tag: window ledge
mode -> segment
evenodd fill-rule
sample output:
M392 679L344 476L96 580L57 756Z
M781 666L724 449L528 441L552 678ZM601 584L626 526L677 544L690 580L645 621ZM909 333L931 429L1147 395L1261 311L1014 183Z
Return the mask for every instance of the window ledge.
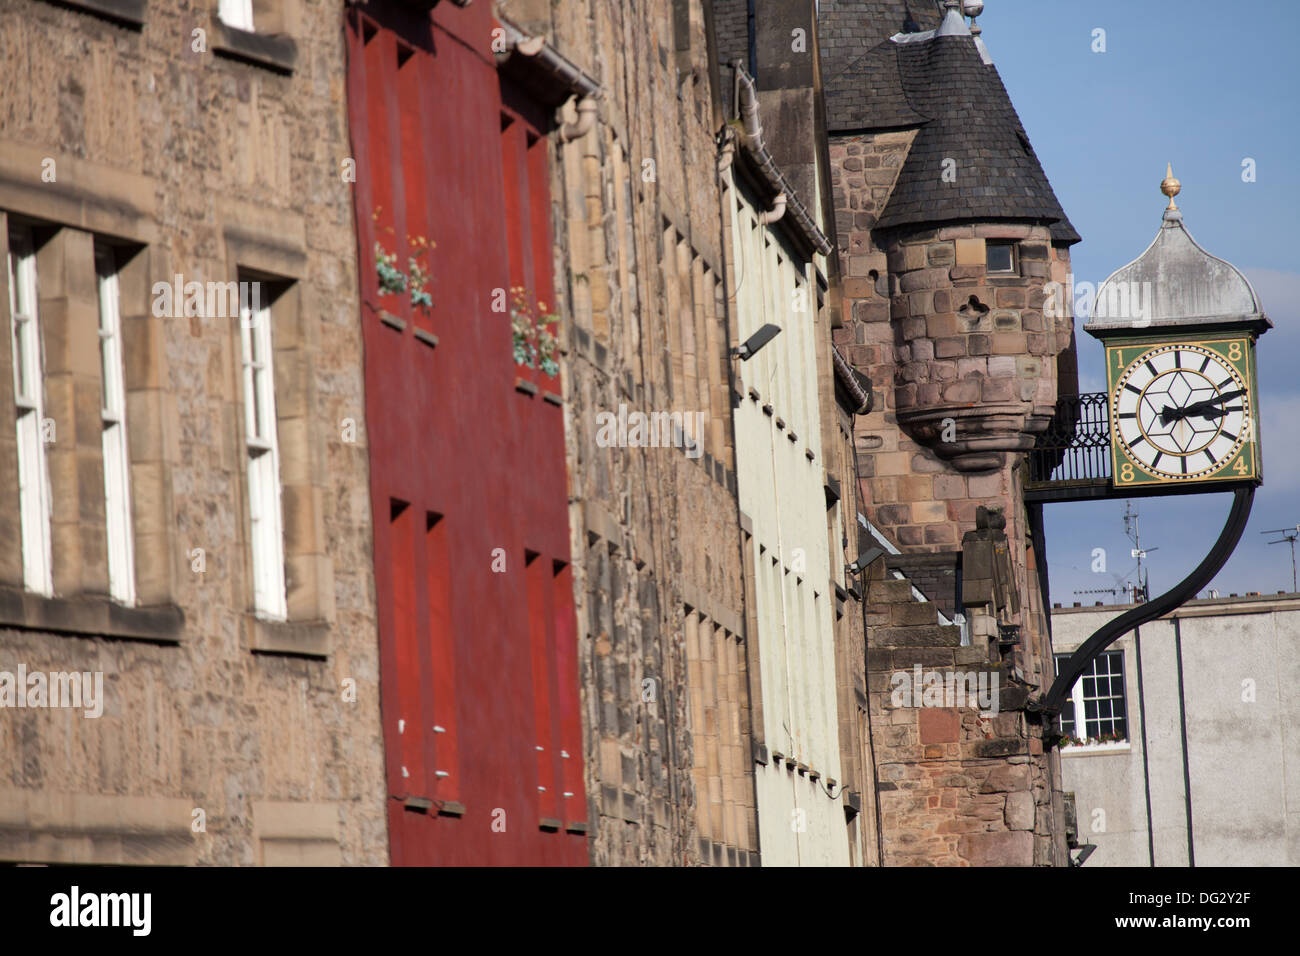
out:
M1060 753L1064 756L1092 756L1121 753L1129 753L1133 750L1130 742L1110 744L1061 746Z
M289 655L320 659L327 658L332 648L332 628L329 622L323 620L307 621L269 621L249 614L249 643L252 650L259 653Z
M86 636L140 640L159 643L176 644L182 641L184 629L184 614L179 607L172 605L133 607L118 604L105 595L83 595L72 597L47 597L10 586L0 586L0 627Z
M213 52L219 55L246 62L288 75L293 73L297 57L297 46L293 38L285 34L261 34L234 28L214 18L212 25Z
M73 9L99 16L120 25L137 29L143 28L146 0L46 0L53 5Z

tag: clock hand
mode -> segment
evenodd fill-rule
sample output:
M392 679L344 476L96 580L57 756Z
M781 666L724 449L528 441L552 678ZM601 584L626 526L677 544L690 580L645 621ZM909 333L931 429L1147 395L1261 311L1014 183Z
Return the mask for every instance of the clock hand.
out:
M1246 394L1245 390L1238 389L1233 391L1223 393L1213 398L1198 402L1183 409L1183 417L1194 415L1205 417L1205 413L1226 401ZM1220 414L1214 417L1221 417L1222 410L1219 410Z
M1223 393L1213 398L1194 403L1181 409L1167 406L1160 413L1161 424L1168 425L1175 421L1182 420L1193 415L1218 418L1222 417L1223 411L1215 408L1221 403L1246 394L1246 390L1239 389Z

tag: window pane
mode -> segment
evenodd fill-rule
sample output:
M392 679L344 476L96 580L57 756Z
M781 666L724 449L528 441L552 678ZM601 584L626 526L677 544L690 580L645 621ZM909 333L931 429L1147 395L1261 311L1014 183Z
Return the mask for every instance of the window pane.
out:
M10 250L7 256L7 264L10 300L10 307L11 315L18 312L18 303L16 283L16 259L14 249L15 238L11 235L10 240Z
M252 371L252 378L253 384L251 397L253 405L252 421L254 430L253 435L257 438L265 437L262 396L262 386L261 377L265 375L265 370L254 367Z
M25 230L12 230L10 236L10 249L8 261L13 348L15 395L26 404L31 394L31 368L34 359L31 351L33 347L32 296L29 286L34 276L34 264L28 236Z
M29 316L33 310L26 283L27 277L26 272L29 266L32 253L26 230L11 231L9 260L11 300L11 308L18 315Z
M104 423L102 438L109 580L111 597L123 604L135 603L133 535L130 492L129 457L126 431L124 381L122 366L119 290L116 264L110 250L100 246L96 251L100 315L101 405Z
M46 595L52 594L49 481L41 430L43 389L40 377L39 330L35 289L36 276L30 229L18 227L11 230L8 268L11 281L11 317L15 396L19 407L16 423L16 441L18 508L20 518L24 585L27 590Z
M987 271L992 272L1010 272L1013 268L1013 250L1010 244L987 243L986 248L986 255Z
M1084 721L1087 738L1109 737L1127 740L1126 712L1125 707L1122 651L1108 651L1097 657L1081 680L1085 710Z
M1063 734L1071 736L1076 736L1075 723L1075 710L1073 700L1067 699L1063 705L1061 715L1061 729Z
M101 359L101 409L106 413L111 414L111 410L109 394L109 349L105 340L101 339L100 355Z
M281 621L287 617L281 501L275 408L270 309L260 308L256 310L242 309L240 334L244 360L244 399L248 446L247 481L253 575L253 604L260 617Z
M13 348L15 375L15 387L16 395L20 398L26 398L30 392L27 371L28 362L26 357L24 329L25 322L13 321Z

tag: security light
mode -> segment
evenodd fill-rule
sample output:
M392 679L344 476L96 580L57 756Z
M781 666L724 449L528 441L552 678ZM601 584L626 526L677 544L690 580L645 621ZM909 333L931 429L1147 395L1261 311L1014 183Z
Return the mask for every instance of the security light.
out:
M731 354L738 357L743 361L748 360L781 331L780 327L772 323L768 323L763 326L738 347L731 349Z
M865 571L870 564L886 553L885 550L879 547L873 546L863 551L854 562L850 564L848 570L854 574L859 574Z

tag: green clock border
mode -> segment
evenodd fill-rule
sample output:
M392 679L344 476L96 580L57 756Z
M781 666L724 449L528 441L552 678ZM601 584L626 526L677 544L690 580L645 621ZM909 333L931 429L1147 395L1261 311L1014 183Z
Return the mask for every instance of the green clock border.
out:
M1156 486L1173 487L1187 487L1229 482L1262 482L1262 443L1259 426L1260 412L1255 367L1254 337L1247 333L1237 335L1220 335L1204 339L1193 339L1183 335L1134 339L1104 343L1107 368L1107 417L1110 430L1111 484L1116 489ZM1215 352L1244 378L1249 391L1253 434L1232 457L1214 475L1198 478L1156 477L1148 474L1121 446L1113 421L1115 387L1119 377L1138 357L1156 347L1174 344L1201 347ZM1242 343L1241 359L1231 359L1229 345L1234 342ZM1132 466L1134 477L1131 481L1121 481L1122 466L1127 463ZM1248 461L1247 474L1236 473L1232 470L1242 458ZM1118 369L1113 358L1114 353L1119 355Z

